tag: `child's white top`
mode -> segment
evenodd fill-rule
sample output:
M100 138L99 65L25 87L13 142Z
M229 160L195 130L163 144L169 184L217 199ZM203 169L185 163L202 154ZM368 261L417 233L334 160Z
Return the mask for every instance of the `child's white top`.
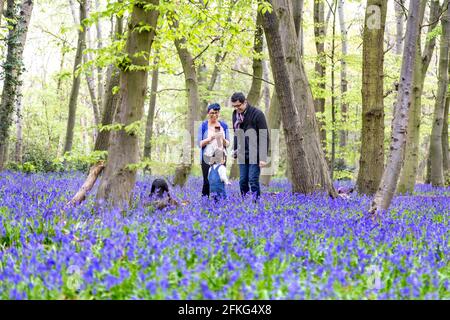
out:
M218 170L219 176L222 182L228 184L229 182L227 177L226 168L224 165L220 165L219 169ZM213 164L209 169L208 176L211 171L212 168L216 169L219 164Z

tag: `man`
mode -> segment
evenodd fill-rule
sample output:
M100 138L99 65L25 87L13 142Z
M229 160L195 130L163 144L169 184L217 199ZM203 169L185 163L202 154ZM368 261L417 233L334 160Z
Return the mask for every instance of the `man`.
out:
M260 185L259 181L261 169L267 165L267 161L269 142L268 128L264 113L260 110L250 105L242 92L236 92L231 97L231 102L234 109L232 119L235 136L234 135L233 157L238 159L240 174L240 186L241 194L244 195L250 191L255 194L258 199L260 195Z

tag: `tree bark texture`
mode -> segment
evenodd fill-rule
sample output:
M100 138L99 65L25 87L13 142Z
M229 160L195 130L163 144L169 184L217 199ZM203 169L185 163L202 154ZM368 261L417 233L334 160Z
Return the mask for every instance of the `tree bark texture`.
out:
M312 94L301 59L297 36L295 30L292 9L290 1L284 0L272 0L273 12L266 12L263 16L263 25L266 37L277 94L279 100L281 115L288 151L288 160L291 166L293 192L306 193L311 193L317 190L326 190L331 196L336 197L336 192L331 181L323 152L320 145L318 126L316 120Z
M0 24L1 26L2 17L3 19L4 5L4 0L0 0Z
M448 139L449 141L448 126L448 118L450 102L450 94L448 91L447 94L444 112L443 128L442 137L443 162L444 177L445 176L446 178L450 174L449 169L450 171L450 161L449 144ZM450 61L449 63L449 68L448 72L449 82L450 80Z
M22 96L20 92L18 94L16 107L17 105L16 114L16 134L15 155L15 159L14 157L15 162L20 164L22 163L23 155L22 151L23 149L23 129L22 100Z
M446 98L448 90L449 47L450 37L450 9L448 11L449 1L445 0L444 7L446 11L441 18L442 33L440 39L440 44L438 78L438 90L435 102L435 106L433 123L430 144L430 150L429 155L431 168L430 171L431 184L434 186L444 186L443 156L442 141L442 137L444 117Z
M362 119L361 142L359 169L357 180L357 187L359 192L365 194L374 194L380 183L384 168L384 127L383 80L383 69L384 59L383 44L387 6L387 0L368 0L365 17L365 22L363 38L362 95ZM381 14L381 22L379 28L373 27L370 19L377 13L372 12L373 6L378 7Z
M4 77L4 82L0 105L0 171L3 170L6 161L7 145L9 138L9 128L12 122L12 117L17 96L17 92L20 91L21 84L19 80L22 73L23 65L23 52L26 41L27 33L34 3L30 0L23 0L20 6L18 16L16 13L16 6L14 0L7 0L7 9L5 16L9 19L11 19L9 23L11 27L7 39L7 52L6 61L3 67ZM16 17L18 22L13 22Z
M74 132L76 113L78 96L79 92L80 84L80 76L76 73L82 62L83 52L85 48L86 44L86 28L81 26L78 32L78 36L77 49L75 57L73 72L73 79L71 91L69 101L69 108L65 142L64 153L69 152L72 150ZM80 24L86 17L86 5L85 0L79 0L80 8L79 6L80 13Z
M326 74L326 62L325 41L326 31L324 11L324 0L314 0L314 27L315 43L317 54L315 65L315 75L317 83L317 87L318 93L314 100L315 112L320 114L319 119L320 119L319 123L320 137L322 148L325 154L327 149L326 128L325 130L326 125L324 119L325 106Z
M123 126L122 130L111 132L110 143L108 150L108 162L97 192L97 200L107 202L113 206L124 208L128 206L136 179L136 171L127 167L139 161L138 133L133 131L127 132L124 128L141 120L144 112L144 104L147 87L149 57L155 33L159 12L158 8L159 0L147 0L134 3L128 26L128 36L125 48L128 58L132 61L119 64L120 72L120 98L118 102L115 121ZM145 24L151 28L140 30L140 24ZM147 5L151 5L148 10L144 9Z
M404 0L396 0L394 3L395 14L396 22L396 35L395 50L395 54L400 55L401 55L402 51L403 37L404 13L403 12L402 5L404 4Z
M259 11L257 15L256 25L256 29L254 39L254 46L253 48L255 57L253 57L253 62L252 66L253 72L253 76L250 90L247 96L247 99L252 106L258 106L261 94L262 80L263 72L262 59L261 55L263 50L263 30L261 24L262 17Z
M112 124L119 98L119 93L114 94L113 89L120 85L120 73L116 66L110 65L107 70L108 77L105 89L102 111L103 109L101 124L104 126ZM102 160L91 166L88 176L82 186L75 195L67 204L74 206L79 204L86 198L86 194L93 188L98 177L105 167L105 162ZM107 151L109 146L110 132L109 130L103 130L98 133L95 140L94 147L94 151ZM123 34L122 25L122 18L117 17L116 28L116 34Z
M413 93L414 64L416 63L415 54L417 43L417 39L419 32L420 15L419 12L419 0L410 0L407 23L405 41L403 58L399 83L399 87L393 122L393 129L391 138L390 151L385 169L383 173L380 185L375 195L369 213L378 214L388 209L394 194L401 168L406 140L408 121L408 112L411 102L411 96Z
M276 90L274 90L272 95L271 102L269 109L268 118L268 126L270 130L279 130L281 126L281 116L279 102L277 96ZM263 185L269 185L270 182L272 178L272 175L262 175L260 180ZM273 151L270 146L270 150L271 162L274 161L273 155Z
M429 26L427 34L427 39L423 53L421 53L421 40L420 34L417 38L416 53L416 59L414 75L414 89L411 104L409 118L407 139L404 162L397 191L401 193L412 193L415 185L419 159L420 128L421 122L421 98L423 91L425 76L432 57L436 41L435 37L428 37L437 25L438 21L440 5L438 0L432 0L430 7ZM423 19L427 0L422 0L420 6L420 17L422 22Z
M97 96L98 105L100 108L103 104L103 91L104 87L103 74L103 70L101 66L97 66L97 86L98 98ZM100 21L97 21L96 24L97 46L98 50L102 49L103 45L102 40L102 30ZM100 10L100 5L99 0L95 0L95 6L97 11ZM103 111L104 110L99 110L100 115Z
M339 21L341 36L341 56L340 63L341 61L340 84L340 89L341 93L340 98L341 124L344 128L339 129L339 143L341 158L340 156L338 160L341 164L345 165L345 155L344 151L347 144L348 134L348 130L346 129L346 125L348 118L348 105L346 99L346 95L348 90L347 73L347 67L346 58L348 54L348 48L347 29L345 24L344 9L344 0L339 0L338 5L338 11Z
M184 46L185 40L184 38L175 40L175 45L181 62L185 77L185 84L187 91L187 97L188 103L186 125L186 129L190 135L190 152L187 151L188 148L184 148L182 156L182 160L176 169L174 180L174 185L183 186L186 182L192 168L194 149L195 130L194 125L195 121L199 119L199 112L198 107L200 103L199 94L197 73L192 55Z
M156 103L156 98L158 87L158 80L159 76L158 61L155 61L154 68L152 72L152 79L150 95L148 115L147 116L145 136L144 149L144 158L151 159L151 153L153 130L153 125L155 113Z
M94 117L95 126L100 124L101 116L99 109L99 101L97 97L96 89L95 74L95 70L92 64L86 72L85 71L85 76L88 89L91 101ZM87 44L86 47L88 48L92 48L92 42L91 27L87 26L86 29ZM84 53L83 56L84 63L87 63L92 60L92 56L88 53ZM86 17L89 17L91 6L90 0L86 0Z

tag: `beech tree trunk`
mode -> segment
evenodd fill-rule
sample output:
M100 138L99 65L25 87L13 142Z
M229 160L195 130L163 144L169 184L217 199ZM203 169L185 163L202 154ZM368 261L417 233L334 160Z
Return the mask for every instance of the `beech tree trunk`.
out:
M284 0L271 0L273 9L272 13L266 12L263 16L263 25L266 37L275 85L280 105L281 115L288 150L288 160L291 167L293 192L311 193L317 190L326 190L333 198L337 195L332 183L322 149L320 145L318 126L316 120L312 94L301 59L297 35L295 29L292 8L290 1Z
M303 32L303 28L302 24L303 18L303 6L304 0L292 0L292 8L294 23L295 28L298 40L298 41L300 52L301 57L303 57L304 51L304 45L303 38L304 40Z
M324 119L325 105L326 75L326 64L325 41L326 31L324 9L324 0L314 0L314 27L315 43L317 54L315 65L315 76L317 84L318 93L314 100L315 112L319 114L319 121L320 139L323 151L326 155L327 146L326 131L326 125Z
M263 85L262 94L264 109L264 113L269 115L269 111L271 99L270 88L268 83L264 81ZM267 59L262 61L263 73L263 78L264 80L269 81L269 70L268 63Z
M0 0L0 24L1 26L2 17L3 19L4 5L4 0Z
M252 67L253 71L253 76L250 90L247 96L247 99L252 106L258 106L261 94L262 79L263 73L262 59L261 55L263 50L263 30L261 24L262 17L259 11L257 15L256 25L256 29L254 39L254 52L257 56L253 58L253 63Z
M340 157L338 158L338 162L339 166L345 166L345 150L347 143L348 135L348 131L346 125L348 118L348 105L346 99L348 89L347 80L347 68L346 57L348 54L348 49L347 30L345 25L344 10L344 0L339 0L338 5L338 10L339 22L341 34L341 55L340 89L341 92L340 101L341 121L340 122L342 127L339 131L339 151Z
M187 110L186 127L187 132L190 134L190 145L186 145L183 149L181 162L176 169L174 179L174 185L183 186L186 182L192 168L192 164L194 159L194 146L195 130L194 125L196 120L199 120L199 112L198 107L200 103L198 85L198 79L193 58L191 54L184 45L186 39L176 39L175 44L182 66L185 78L185 84L187 91L188 106Z
M430 63L436 41L436 37L430 37L438 22L440 13L440 6L438 0L432 0L430 7L429 25L426 44L423 53L421 53L421 37L417 36L416 55L416 59L414 75L414 88L409 116L408 131L404 162L397 191L401 193L412 193L415 185L419 159L420 128L421 122L421 100L426 72ZM422 0L420 5L419 18L423 21L424 14L427 1Z
M154 64L154 68L152 74L152 81L150 95L149 108L147 118L145 135L144 150L144 158L151 159L151 145L153 133L153 125L155 112L156 102L156 98L158 87L158 80L159 76L158 61L156 60Z
M103 104L103 92L104 88L103 77L103 70L101 66L97 66L97 89L98 95L97 100L99 109ZM100 21L97 21L96 24L97 44L97 48L98 50L102 49L103 45L102 40L102 30ZM95 5L97 12L100 8L100 5L99 0L95 0ZM99 110L100 115L103 111L104 110Z
M430 171L431 184L434 186L444 186L443 156L442 139L443 126L446 98L448 87L449 50L450 32L450 9L448 11L449 1L445 0L444 5L445 10L447 10L443 15L441 19L442 33L440 39L439 67L438 72L438 90L435 105L434 116L431 136L429 157L431 166Z
M335 81L335 70L336 66L335 59L335 53L336 45L335 47L336 33L336 14L337 0L333 0L333 9L330 8L330 12L332 10L333 15L332 34L330 61L331 65L331 128L331 157L329 165L331 179L333 179L335 166L336 150L336 104Z
M17 99L17 105L16 103L17 108L16 113L16 134L15 155L15 162L21 164L22 162L23 155L22 151L23 141L23 130L22 132L23 127L22 118L23 118L22 111L22 97L21 93L19 93Z
M384 59L383 44L387 6L387 0L368 0L365 17L365 22L363 38L362 95L362 118L361 143L359 169L357 180L357 188L359 193L368 194L374 194L380 183L384 168L384 109L383 96L384 92L383 69ZM373 25L374 12L370 9L377 7L381 16L380 26Z
M86 45L86 27L81 27L78 32L78 36L77 49L74 63L73 74L73 80L71 92L69 100L69 110L64 151L64 153L69 152L72 150L76 112L78 96L80 85L80 76L76 74L76 72L82 62L83 51ZM80 21L83 21L86 17L86 5L85 0L79 0L80 17Z
M11 19L7 22L11 28L9 31L7 39L7 52L6 61L3 67L3 78L4 76L3 88L0 105L0 171L3 170L7 157L9 134L9 129L12 122L12 117L17 96L21 86L20 77L22 73L23 65L23 52L26 41L27 33L34 2L31 0L25 0L21 3L18 15L16 13L16 6L14 0L8 0L7 5L6 18ZM17 17L17 22L14 21Z
M410 99L413 89L413 80L414 66L416 62L415 55L419 30L420 19L419 0L410 0L405 40L404 51L398 92L393 123L393 130L391 138L390 151L386 167L383 173L380 185L375 195L369 212L376 215L389 208L392 199L395 191L403 159L403 154L405 146L406 140L408 121L408 110L410 106Z
M450 161L449 144L448 139L449 141L448 126L448 118L450 102L450 94L448 91L447 94L444 113L443 129L442 138L443 161L443 165L444 175L446 177L448 177L450 173L449 171L450 169ZM450 82L450 61L449 63L448 76Z
M120 98L118 102L115 121L124 127L120 130L112 132L108 152L108 163L98 189L97 196L97 201L105 201L113 206L124 208L128 206L136 179L136 171L128 166L139 162L139 156L138 133L133 131L126 132L125 127L140 121L144 112L144 105L148 74L147 68L149 64L148 58L152 46L159 14L158 6L160 0L143 0L134 4L133 9L128 25L128 36L125 49L130 62L124 61L120 66ZM140 30L139 24L149 25L149 29ZM143 9L148 5L157 6L147 10ZM132 65L140 68L129 70Z
M261 14L258 11L257 15L255 36L254 37L254 52L259 56L253 58L253 63L252 67L253 71L253 76L250 90L247 96L247 99L252 106L258 106L261 94L262 81L263 73L263 62L260 56L263 51L263 29L261 24L262 20ZM230 173L230 179L239 179L239 167L236 159L230 159L231 166Z
M281 122L281 116L279 102L277 96L276 90L274 90L271 100L268 116L268 126L270 130L280 130ZM269 185L270 181L271 181L272 175L261 175L261 176L260 180L263 185ZM271 163L275 160L273 156L274 156L274 149L273 151L270 145L270 149Z
M99 101L97 98L95 78L95 70L92 64L85 74L86 81L91 101L94 117L95 126L100 124L101 116L99 109ZM92 48L92 41L91 28L86 26L86 31L87 43L86 48ZM90 17L89 16L91 8L91 4L90 0L86 0L86 17ZM92 60L91 54L87 53L83 55L84 64Z
M403 25L404 15L402 7L404 0L396 0L394 3L396 22L396 39L395 50L395 54L400 55L401 55L402 51L403 37Z

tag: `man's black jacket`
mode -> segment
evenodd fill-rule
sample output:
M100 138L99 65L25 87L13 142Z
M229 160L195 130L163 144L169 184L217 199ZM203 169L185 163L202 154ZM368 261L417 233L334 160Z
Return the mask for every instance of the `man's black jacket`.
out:
M252 164L256 160L255 164L259 164L259 161L263 161L267 162L267 159L269 147L269 135L268 128L264 113L260 110L248 104L243 114L245 118L238 128L242 130L236 130L235 125L237 118L237 111L235 110L232 115L232 119L234 131L234 142L233 149L238 155L239 163L244 160L245 155L245 163L249 163L250 159ZM245 140L245 149L243 149L243 143Z

